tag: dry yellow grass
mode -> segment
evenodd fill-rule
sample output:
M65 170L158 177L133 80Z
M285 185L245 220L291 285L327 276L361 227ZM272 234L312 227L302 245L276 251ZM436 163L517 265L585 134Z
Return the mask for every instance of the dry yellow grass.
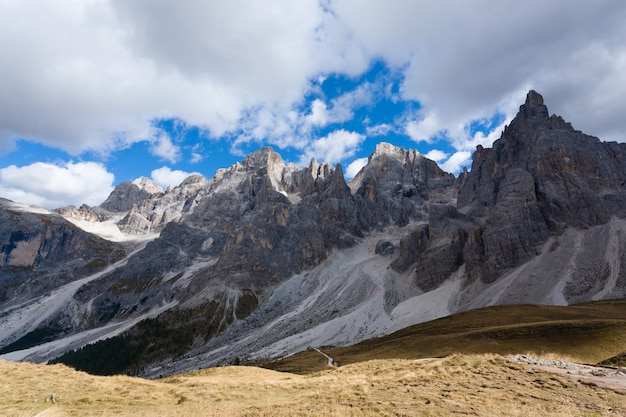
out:
M0 415L20 417L47 416L226 416L437 416L460 415L487 416L577 416L626 415L626 392L605 389L515 363L496 355L454 355L449 358L425 361L393 359L368 361L305 375L283 373L252 367L229 367L204 370L155 381L126 377L95 377L60 365L48 366L20 363L0 362ZM53 393L58 400L54 403L44 401Z

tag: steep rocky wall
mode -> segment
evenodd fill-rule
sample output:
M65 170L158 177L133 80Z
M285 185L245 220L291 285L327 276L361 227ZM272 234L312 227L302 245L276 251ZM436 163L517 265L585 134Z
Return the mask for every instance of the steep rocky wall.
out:
M6 303L17 304L21 300L41 294L79 278L102 269L125 256L125 251L122 246L82 231L59 215L54 213L44 214L30 212L15 208L9 201L0 201L0 280L0 306Z
M466 251L472 254L472 259L468 259L467 271L472 278L492 282L509 268L517 266L537 255L540 248L549 236L562 234L567 227L584 228L608 222L612 216L626 217L626 144L606 143L575 130L559 116L550 116L541 96L532 90L519 112L490 150L478 147L473 157L472 170L466 176L458 194L458 209L480 221L483 225L472 233L475 237Z

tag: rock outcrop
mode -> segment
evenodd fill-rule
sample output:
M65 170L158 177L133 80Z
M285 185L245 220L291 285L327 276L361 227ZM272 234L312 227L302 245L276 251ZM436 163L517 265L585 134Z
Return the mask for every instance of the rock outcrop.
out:
M471 278L492 282L507 269L519 265L537 255L549 236L562 234L567 227L584 228L608 222L612 216L624 217L626 213L626 144L606 143L577 131L559 116L550 116L541 95L531 90L518 114L490 149L478 147L473 157L472 170L467 175L463 186L458 192L458 207L460 211L481 220L484 224L473 234L477 237L467 250L475 258L467 264Z
M412 221L418 221L427 219L427 209L423 203L428 202L450 203L455 177L451 174L443 172L435 162L426 158L416 151L399 148L387 143L380 143L373 154L368 159L368 164L355 176L350 185L357 202L359 219L363 229L382 228L391 223L401 227Z
M119 229L124 233L131 235L143 235L160 232L168 223L179 220L183 214L191 209L191 202L203 188L207 186L208 182L202 175L193 175L184 180L181 184L175 187L169 187L164 193L156 191L143 199L135 202L131 207L128 212L117 224Z
M117 186L111 194L99 207L112 212L124 212L128 211L136 204L153 197L156 195L161 195L163 192L162 188L143 176L137 183L131 181L125 182Z
M83 231L58 214L41 209L35 210L0 198L0 277L0 304L5 308L10 305L17 305L25 299L43 294L77 279L99 271L124 257L125 251L120 245L103 239Z
M75 220L81 220L86 221L91 223L107 221L111 218L111 214L103 210L99 210L98 208L93 208L83 203L78 209L74 206L69 206L61 208L55 209L54 211L62 215L63 217Z

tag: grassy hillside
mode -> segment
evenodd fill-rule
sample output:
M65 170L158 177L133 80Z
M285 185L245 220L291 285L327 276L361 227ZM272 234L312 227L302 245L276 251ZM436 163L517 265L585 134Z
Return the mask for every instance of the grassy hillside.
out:
M123 376L101 377L75 371L63 365L36 365L21 363L0 362L0 415L20 417L45 416L140 416L222 416L438 416L461 415L490 416L577 416L626 415L626 396L624 392L602 389L592 384L545 372L492 355L455 355L442 359L427 361L405 360L375 360L303 375L284 373L253 367L228 367L204 370L155 381L150 381ZM45 401L54 393L56 402Z
M214 368L152 381L124 376L93 376L62 365L40 365L0 361L0 415L19 417L50 416L208 416L438 416L461 415L488 416L579 416L626 415L626 390L601 388L585 379L552 373L508 360L502 354L524 352L549 353L552 358L562 356L591 363L623 357L626 347L626 300L614 300L567 307L525 306L499 306L464 313L408 328L389 336L364 342L351 347L323 349L339 362L339 368L328 368L324 357L316 352L309 352L266 365L292 373L249 366ZM419 359L446 356L439 359Z
M519 353L554 353L565 356L582 363L595 364L613 357L626 351L626 299L619 299L580 304L569 307L536 305L503 305L474 310L415 325L384 337L368 340L350 347L323 348L338 364L342 365L374 359L413 359L445 356L456 353L470 354L493 353L504 355ZM311 351L265 365L271 369L300 373L323 369L327 363L326 359L317 352Z

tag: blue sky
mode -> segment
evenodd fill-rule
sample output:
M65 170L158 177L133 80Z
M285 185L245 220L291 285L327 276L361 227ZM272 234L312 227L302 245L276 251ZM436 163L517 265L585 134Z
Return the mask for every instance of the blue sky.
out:
M216 169L230 166L261 146L271 145L288 161L304 166L314 157L320 162L341 163L348 177L354 175L381 140L422 152L453 174L468 166L476 145L490 146L516 112L531 87L542 94L550 110L572 122L574 127L607 140L626 141L626 6L619 2L599 0L573 6L565 0L516 2L486 0L429 2L394 0L278 0L271 3L248 0L183 1L63 0L0 0L0 80L0 197L47 207L102 203L116 184L146 176L164 186L177 184L193 172L210 178Z

